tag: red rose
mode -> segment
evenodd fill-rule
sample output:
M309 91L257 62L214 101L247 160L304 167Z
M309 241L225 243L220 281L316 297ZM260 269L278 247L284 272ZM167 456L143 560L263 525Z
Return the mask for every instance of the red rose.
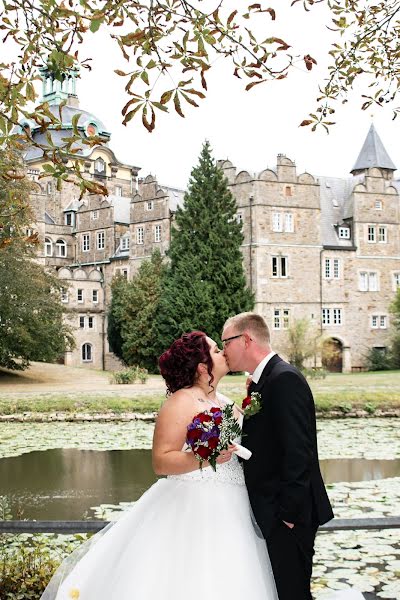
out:
M221 410L221 409L216 407L212 407L210 410L210 412L214 413L222 411Z
M204 413L200 413L200 414L195 417L195 418L199 419L201 423L208 422L212 421L212 416L209 415Z
M220 425L222 422L222 416L219 416L214 418L214 422L216 425Z
M243 400L242 405L242 409L245 410L250 404L251 406L251 396L248 396Z
M193 430L189 430L187 434L187 440L192 441L196 441L201 438L202 432L200 429L191 429Z
M208 441L208 446L210 449L214 449L217 448L219 442L219 438L217 437L211 437Z
M210 448L203 446L199 446L196 451L196 455L197 453L203 460L207 460L211 455L212 454L212 450Z

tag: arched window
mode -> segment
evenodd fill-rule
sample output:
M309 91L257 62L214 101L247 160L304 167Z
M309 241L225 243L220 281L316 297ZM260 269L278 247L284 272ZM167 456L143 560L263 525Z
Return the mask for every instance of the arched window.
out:
M88 343L84 343L82 347L82 361L85 362L91 362L93 361L92 354L92 345Z
M96 173L105 174L105 170L106 166L105 161L101 158L100 157L96 159L95 164L95 171Z
M45 256L52 256L53 254L53 244L51 239L46 237L45 240Z
M56 242L56 253L58 257L66 257L67 255L67 246L65 241L61 239L58 239Z

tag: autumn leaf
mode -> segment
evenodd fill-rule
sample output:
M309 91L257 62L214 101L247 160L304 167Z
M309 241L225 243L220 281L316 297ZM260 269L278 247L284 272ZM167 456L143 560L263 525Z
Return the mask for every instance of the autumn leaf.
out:
M311 125L313 122L313 120L303 120L300 124L299 126L301 127Z

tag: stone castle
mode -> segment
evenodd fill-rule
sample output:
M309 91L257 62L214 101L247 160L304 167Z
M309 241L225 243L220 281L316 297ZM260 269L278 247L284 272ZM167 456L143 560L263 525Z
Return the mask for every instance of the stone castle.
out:
M219 161L238 206L237 219L243 223L244 240L242 250L248 284L255 294L255 310L265 317L271 328L273 345L277 350L284 349L289 325L298 319L307 318L316 330L324 334L328 351L322 361L330 370L347 371L364 369L366 352L373 346L385 352L390 340L390 319L389 306L400 283L399 193L400 183L394 180L395 167L372 124L349 178L315 177L308 173L297 174L295 163L284 155L278 155L276 168L256 174L238 170L229 160ZM138 179L139 167L119 162L109 145L111 134L95 115L79 108L74 71L61 83L53 79L44 67L43 72L43 99L57 115L62 99L68 102L62 110L63 130L50 129L54 142L61 144L61 138L72 135L72 117L79 113L78 129L85 135L98 135L104 140L105 146L81 147L79 156L83 158L86 176L106 186L109 193L107 197L91 194L78 201L79 191L73 184L66 184L58 192L51 178L39 178L45 161L42 152L34 146L27 150L25 158L29 175L35 184L31 200L36 218L28 233L37 232L42 243L38 251L38 260L48 267L54 268L63 284L63 301L68 309L67 318L75 330L76 348L65 355L64 362L68 365L110 369L119 368L119 363L108 347L106 315L112 279L117 273L129 279L135 274L141 261L149 256L156 246L163 254L168 249L175 210L183 201L184 191L160 185L152 175ZM21 122L21 127L29 128L34 139L40 141L43 134L35 123Z

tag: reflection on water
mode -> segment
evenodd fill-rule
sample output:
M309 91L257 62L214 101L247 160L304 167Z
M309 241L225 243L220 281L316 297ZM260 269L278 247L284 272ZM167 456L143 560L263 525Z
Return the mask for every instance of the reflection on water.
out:
M99 451L68 449L55 449L46 451L36 451L16 457L0 459L0 495L7 495L10 499L14 514L18 506L23 507L23 518L33 519L64 520L81 519L86 511L101 504L115 504L137 500L157 479L153 472L151 464L151 450Z
M356 459L327 459L320 461L321 470L325 483L346 482L369 481L383 479L400 476L400 459L392 460L378 460Z
M150 450L125 450L99 451L68 449L55 449L46 451L37 451L10 458L0 459L0 495L9 496L15 517L18 505L24 508L22 518L54 520L68 520L81 519L90 508L104 504L115 504L137 500L157 479L152 470ZM341 481L365 481L400 476L400 460L331 459L321 461L321 468L325 482L330 483Z

